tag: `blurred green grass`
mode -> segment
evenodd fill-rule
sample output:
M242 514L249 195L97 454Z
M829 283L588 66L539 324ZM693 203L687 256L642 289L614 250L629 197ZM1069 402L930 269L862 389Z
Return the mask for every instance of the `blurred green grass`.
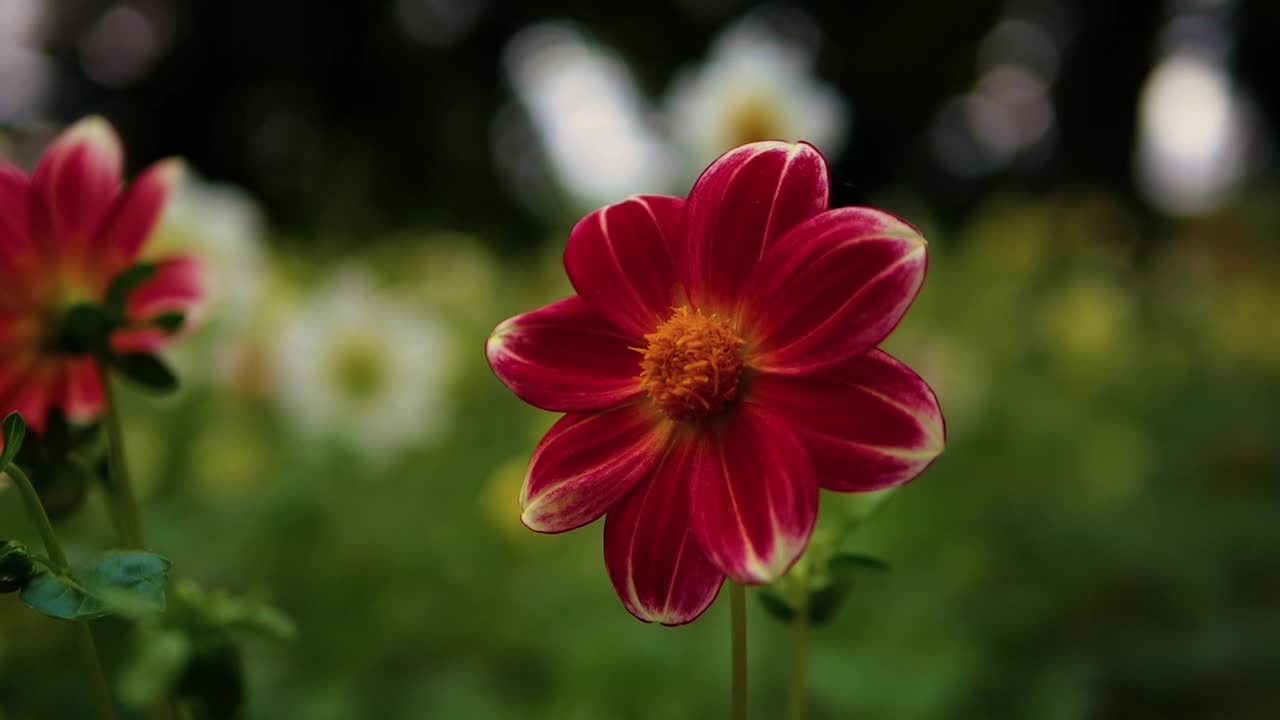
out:
M1280 425L1280 223L1266 188L1209 217L1181 222L1152 222L1116 198L1096 193L994 197L962 227L938 227L916 208L897 208L921 223L932 243L925 291L887 347L934 384L948 418L949 448L925 476L894 494L849 540L849 547L885 558L892 572L861 581L834 623L815 634L812 664L812 718L1266 718L1280 705L1280 451L1275 441ZM523 405L488 374L481 347L493 323L570 292L557 263L564 233L553 233L540 254L492 259L476 239L423 232L381 239L361 258L408 303L444 316L455 341L446 430L428 443L374 466L337 440L301 437L275 407L269 387L252 390L193 377L181 397L160 401L126 393L128 447L142 476L151 544L186 578L271 601L298 623L296 640L243 639L249 718L699 718L723 715L728 685L727 610L721 602L691 627L669 629L639 624L622 609L604 572L599 525L561 536L538 536L518 526L520 469L552 416ZM0 596L0 719L78 717L88 712L66 627L36 615ZM786 692L787 631L751 603L751 704L757 717L780 717ZM106 514L93 499L61 528L73 553L112 542ZM289 287L310 285L326 266L285 257L274 262ZM0 528L34 543L13 493L0 494ZM106 655L117 668L130 647L126 628L107 626Z

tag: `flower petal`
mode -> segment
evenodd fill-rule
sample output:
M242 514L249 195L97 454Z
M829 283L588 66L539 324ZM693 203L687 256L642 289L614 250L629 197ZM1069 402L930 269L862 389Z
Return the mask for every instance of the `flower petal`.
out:
M119 199L97 240L96 250L106 275L112 276L134 263L163 210L169 194L184 173L184 164L178 159L168 159L152 165L133 180Z
M92 240L109 214L119 194L123 169L123 153L119 138L109 124L101 117L91 117L77 123L57 137L45 151L32 174L31 219L33 234L48 252L66 261L87 263Z
M192 257L178 256L155 263L155 273L129 293L125 313L132 325L115 331L111 337L112 349L120 353L155 353L166 347L175 335L184 332L199 323L205 296L204 268L201 262ZM176 330L157 327L151 324L157 317L168 313L182 313L184 317L182 327Z
M656 470L607 513L604 536L605 563L616 591L629 612L642 621L673 625L686 624L699 616L715 601L725 575L709 561L700 548L691 524L691 489L689 481L697 445L688 441L672 442Z
M691 190L685 212L682 244L689 256L688 261L676 256L678 267L686 268L683 280L695 305L726 314L734 314L751 272L774 243L795 226L828 208L828 173L825 160L817 150L807 143L760 142L742 146L725 154L705 170Z
M826 489L844 492L870 491L899 485L914 479L936 459L945 445L945 422L935 394L915 372L886 353L876 350L833 366L816 375L792 377L762 373L752 379L751 401L767 407L787 422L810 452L819 484Z
M673 426L642 406L634 404L600 413L565 415L549 430L535 450L521 496L522 523L537 532L556 533L571 530L596 520L648 473L661 458Z
M721 422L709 426L699 439L692 475L693 525L701 547L713 564L735 581L755 584L772 582L785 573L806 548L816 522L819 492L808 453L783 421L758 406L746 402L728 413Z
M66 361L63 373L63 385L58 402L69 420L79 423L86 423L98 418L105 406L105 397L102 384L102 379L94 360L89 357L79 357Z
M571 232L565 252L565 267L575 290L598 312L618 327L638 337L653 331L660 317L665 317L674 303L673 292L677 281L673 261L672 248L677 241L685 201L680 198L664 196L636 196L598 210L581 219Z
M0 262L18 252L32 252L29 223L29 181L20 169L8 163L0 161Z
M861 354L876 346L894 329L915 298L924 282L927 263L926 242L915 228L885 212L866 208L842 208L827 211L792 230L777 243L751 280L746 295L749 306L744 324L749 343L747 363L753 367L778 373L797 374L812 372Z
M21 170L7 163L0 162L0 279L0 307L13 307L29 305L32 301L31 282L40 275L38 268L41 262L41 257L32 239L29 218L31 202L30 197L29 181Z
M574 296L502 322L496 327L486 344L487 359L496 376L521 399L543 409L560 412L575 412L604 409L621 403L641 392L638 381L640 354L628 348L640 342L624 334L590 308L582 298Z
M33 358L26 360L7 361L0 369L0 418L16 411L20 413L28 426L37 432L44 430L58 380L58 363L41 363Z
M154 274L130 292L127 301L126 314L133 322L145 322L163 314L179 312L186 315L185 326L191 326L196 320L205 293L204 268L201 262L195 258L187 256L170 257L156 263Z

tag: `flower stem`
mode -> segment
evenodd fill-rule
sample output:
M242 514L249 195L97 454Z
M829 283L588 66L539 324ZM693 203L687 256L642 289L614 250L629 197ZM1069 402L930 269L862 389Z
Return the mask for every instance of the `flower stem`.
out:
M126 547L143 548L145 544L144 528L140 511L126 462L124 440L119 411L113 390L108 365L104 362L98 362L105 402L105 413L104 422L108 438L108 461L112 499L117 507L123 524L122 540Z
M14 482L22 498L29 519L41 536L42 541L51 561L58 570L63 571L69 569L69 562L57 539L52 525L37 493L26 474L16 464L11 464L4 470Z
M116 716L109 685L101 663L93 633L87 621L75 621L76 637L76 643L95 689L95 694L99 717L103 720L115 720Z
M98 366L103 390L105 409L104 423L108 438L108 465L110 478L109 489L116 512L112 514L119 518L119 526L124 547L141 549L145 547L144 525L126 460L125 445L119 410L113 388L108 361L99 357ZM147 710L147 716L156 720L168 720L174 716L170 701L166 699L152 704Z
M743 585L729 581L731 612L732 678L731 716L732 720L747 720L747 635L745 589Z
M27 476L18 466L10 464L5 472L10 476L22 497L29 519L36 527L52 563L61 573L69 570L69 562L58 541L52 525L36 491ZM115 720L116 716L109 688L91 629L86 621L73 621L77 647L94 688L99 718L103 720Z
M787 720L805 720L807 712L807 701L808 697L807 680L810 626L807 593L792 623L792 647L790 689Z

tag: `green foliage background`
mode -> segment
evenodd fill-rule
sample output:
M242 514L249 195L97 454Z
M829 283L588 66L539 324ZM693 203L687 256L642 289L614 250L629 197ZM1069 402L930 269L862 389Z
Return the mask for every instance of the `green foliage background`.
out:
M921 223L932 244L925 292L886 347L917 369L937 390L950 425L948 450L922 478L891 496L845 545L887 560L892 571L860 580L833 624L814 633L812 676L813 718L1266 718L1280 705L1280 481L1280 322L1280 222L1273 188L1258 187L1224 210L1193 221L1149 223L1123 199L1091 192L989 198L968 222L945 226L906 196L885 196L881 203ZM297 624L292 641L234 631L247 684L247 718L698 718L723 716L728 693L728 610L723 600L691 627L669 629L639 624L622 609L603 570L599 526L560 536L538 536L520 527L516 500L524 461L553 417L523 405L490 375L481 348L493 323L569 292L557 263L567 228L559 227L532 254L494 258L480 240L420 230L374 240L356 257L413 302L444 315L457 340L448 429L442 437L386 462L370 463L338 441L314 442L296 435L269 399L191 380L176 400L124 395L129 449L142 480L151 545L174 562L174 575L272 603ZM89 711L67 625L29 613L13 595L0 597L0 718L86 717ZM788 633L751 603L751 702L757 717L780 717L785 696ZM73 557L113 541L100 496L59 526ZM137 631L105 620L98 625L110 666L119 670L135 650ZM38 548L14 492L0 493L0 528ZM303 286L320 271L280 256L275 262ZM467 286L454 287L461 257L471 270Z

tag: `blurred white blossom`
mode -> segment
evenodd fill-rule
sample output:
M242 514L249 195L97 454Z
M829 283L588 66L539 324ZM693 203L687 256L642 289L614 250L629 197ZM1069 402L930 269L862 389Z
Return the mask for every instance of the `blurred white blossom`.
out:
M387 291L378 288L363 271L350 267L340 270L332 281L284 323L273 358L274 387L280 405L297 428L316 439L336 440L373 459L386 459L390 454L427 441L444 428L447 415L443 398L450 365L451 342L441 323L430 314L406 305Z
M171 196L156 232L148 245L148 253L156 256L180 253L193 255L205 263L210 319L234 327L244 325L252 318L263 286L266 260L263 245L263 218L258 205L245 191L233 185L209 183L189 172Z
M505 67L518 100L526 111L555 177L574 203L587 208L617 202L634 193L662 191L672 183L674 164L671 150L647 122L647 107L624 60L612 51L585 38L571 23L547 22L524 29L511 40L505 52ZM519 143L504 142L495 151L499 163L507 167L507 172L517 174L522 159L510 156L520 151Z
M160 223L147 246L148 256L155 257L182 254L196 257L205 267L206 296L201 324L194 342L178 351L174 358L185 379L196 382L208 379L226 381L233 364L229 359L239 357L265 317L264 293L269 263L263 240L264 224L260 207L244 190L231 185L209 183L189 172L170 197Z
M679 72L669 92L666 105L670 130L678 144L686 150L691 167L700 169L724 151L742 144L762 139L805 140L830 157L842 150L850 126L850 111L846 101L834 88L820 83L813 75L814 49L798 40L784 38L761 21L749 17L725 29L715 43L705 64Z

